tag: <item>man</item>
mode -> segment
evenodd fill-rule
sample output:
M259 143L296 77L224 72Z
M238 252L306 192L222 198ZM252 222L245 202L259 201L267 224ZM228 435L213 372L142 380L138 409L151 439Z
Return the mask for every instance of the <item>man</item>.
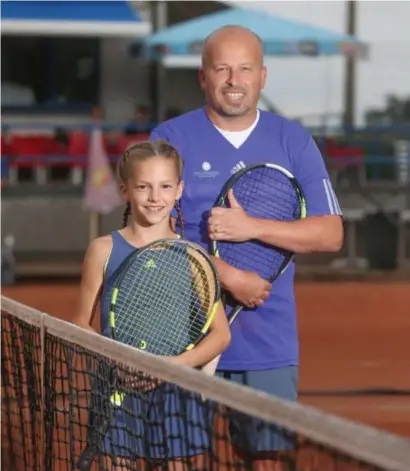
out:
M209 239L237 241L256 239L300 253L338 251L342 245L343 233L340 209L321 156L311 136L301 125L278 116L256 109L266 78L261 41L252 31L236 26L226 26L212 33L205 41L199 78L201 87L205 95L206 106L161 124L152 132L151 139L166 139L176 146L185 160L184 191L180 205L185 219L185 237L208 246ZM224 353L219 364L218 374L233 381L291 400L297 400L298 345L293 285L294 271L293 264L272 286L256 274L238 270L219 260L215 260L223 287L239 301L252 309L242 312L233 324L231 345ZM210 210L224 183L239 167L268 160L289 169L300 182L307 200L308 218L297 222L256 221L247 215L232 196L230 209L219 208ZM233 442L251 444L255 453L254 469L267 469L265 459L272 460L276 451L288 448L287 442L280 436L267 446L265 434L235 426L232 419Z

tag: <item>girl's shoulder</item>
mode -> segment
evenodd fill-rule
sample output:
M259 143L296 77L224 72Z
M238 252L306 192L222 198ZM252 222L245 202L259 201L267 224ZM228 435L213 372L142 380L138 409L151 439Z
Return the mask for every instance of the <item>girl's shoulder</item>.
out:
M112 235L110 234L108 235L102 236L95 239L89 244L85 258L87 260L91 260L95 263L104 265L108 257L111 252L113 244Z

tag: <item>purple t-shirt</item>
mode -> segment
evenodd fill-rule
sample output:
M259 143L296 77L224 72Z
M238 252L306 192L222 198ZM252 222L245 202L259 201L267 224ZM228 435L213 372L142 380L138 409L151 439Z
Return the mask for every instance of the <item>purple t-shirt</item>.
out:
M179 151L185 162L184 177L184 192L180 203L185 223L185 237L208 248L206 225L208 213L227 179L238 169L245 165L267 161L280 165L292 172L300 183L305 194L308 216L342 214L321 155L311 135L300 124L261 110L258 123L245 142L237 149L217 130L209 119L203 107L163 123L153 130L150 140L163 139L173 144ZM229 370L259 370L298 365L298 342L294 288L294 263L273 284L270 298L261 307L241 312L231 327L232 335L231 344L221 357L218 369Z

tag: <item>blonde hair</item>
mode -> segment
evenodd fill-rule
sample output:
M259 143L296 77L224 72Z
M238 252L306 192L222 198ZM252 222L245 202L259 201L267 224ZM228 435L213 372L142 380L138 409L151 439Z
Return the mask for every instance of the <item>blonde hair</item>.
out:
M132 174L133 165L137 162L147 160L154 157L161 157L165 159L174 161L179 181L179 183L182 179L184 164L183 160L175 147L166 141L161 140L155 141L144 141L133 144L126 149L117 166L117 176L121 183L125 184ZM175 201L175 208L177 212L179 225L183 236L184 230L184 223L182 213L178 201ZM126 205L123 216L123 228L127 225L129 216L131 213L131 206L129 201Z

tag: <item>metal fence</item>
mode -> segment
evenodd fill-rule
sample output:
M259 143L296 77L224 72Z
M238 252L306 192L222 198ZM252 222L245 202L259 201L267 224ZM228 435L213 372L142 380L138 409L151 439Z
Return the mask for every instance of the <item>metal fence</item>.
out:
M32 126L14 125L2 129L2 227L3 237L12 234L15 241L15 253L19 273L79 274L83 255L89 241L89 215L82 206L82 202L88 157L88 136L91 126L57 126L53 129L48 126ZM410 267L410 126L391 128L356 129L343 133L338 129L330 133L313 134L324 156L344 213L345 231L345 242L341 253L300 256L299 263L313 271L319 268L334 272L349 270L367 271L399 268L406 270ZM123 149L131 142L147 138L148 134L143 132L136 135L124 135L124 125L104 125L104 139L111 164L114 168ZM102 233L108 233L121 225L121 208L102 218Z

